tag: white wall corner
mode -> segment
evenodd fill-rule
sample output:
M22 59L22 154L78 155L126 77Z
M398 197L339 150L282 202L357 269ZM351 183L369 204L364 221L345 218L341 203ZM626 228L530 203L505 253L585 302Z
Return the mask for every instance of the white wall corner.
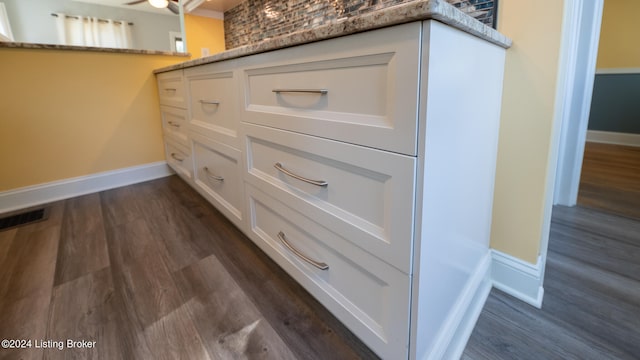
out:
M168 176L174 173L164 161L137 166L72 178L0 192L0 213L8 212L52 202L101 191L133 184Z
M593 130L589 130L587 133L587 141L591 142L621 145L629 146L640 147L640 134L620 133L616 132L612 132Z
M544 292L543 285L543 268L541 258L539 257L536 264L531 264L522 260L496 250L492 250L492 255L491 278L494 287L531 305L537 308L541 308Z

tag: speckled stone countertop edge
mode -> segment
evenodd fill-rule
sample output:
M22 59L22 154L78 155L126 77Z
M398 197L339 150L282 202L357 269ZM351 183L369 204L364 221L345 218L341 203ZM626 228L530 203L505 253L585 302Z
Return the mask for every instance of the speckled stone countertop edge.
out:
M0 48L34 49L64 50L83 51L87 51L107 53L121 53L132 54L155 55L189 57L192 56L188 53L171 52L158 50L130 49L96 47L50 44L27 43L19 42L4 42L0 41Z
M239 47L206 57L191 60L154 70L154 74L237 58L338 37L361 32L417 21L434 19L504 48L509 48L512 42L509 38L492 28L469 16L443 0L421 0L389 7L381 10L349 18L341 19L336 22L318 27L264 40L257 43Z

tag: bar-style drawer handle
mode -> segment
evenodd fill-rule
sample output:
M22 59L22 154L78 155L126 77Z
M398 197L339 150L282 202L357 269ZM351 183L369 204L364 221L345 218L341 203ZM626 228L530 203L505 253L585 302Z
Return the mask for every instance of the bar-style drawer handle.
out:
M328 186L328 182L321 180L314 180L303 177L293 173L283 167L281 163L274 163L274 167L278 170L287 175L296 179L318 186L324 187Z
M281 230L278 234L279 239L282 243L286 247L292 252L299 257L317 268L321 270L328 270L329 266L325 263L316 261L303 254L298 250L296 249L290 244L286 241L285 235Z
M174 92L178 90L175 88L166 88L163 90L167 91L171 91Z
M220 181L220 182L224 181L224 178L216 175L212 174L208 167L204 167L203 169L208 177L213 180Z
M328 94L328 89L273 89L272 92L277 93L308 93L324 95Z
M220 105L221 102L218 100L206 100L202 99L198 101L202 104L209 105Z
M172 121L168 121L168 124L171 126L178 128L180 128L180 124L177 123Z
M184 160L184 158L179 157L177 153L171 153L171 155L170 156L175 160L179 162L183 162Z

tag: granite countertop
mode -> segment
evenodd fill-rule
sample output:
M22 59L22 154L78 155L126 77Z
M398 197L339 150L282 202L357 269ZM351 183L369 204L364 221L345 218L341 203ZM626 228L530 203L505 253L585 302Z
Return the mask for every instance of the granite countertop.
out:
M390 7L373 12L353 17L340 19L333 23L310 29L268 39L252 44L231 49L211 56L195 59L155 70L154 73L159 73L251 55L269 51L347 35L409 22L433 19L461 30L504 48L510 48L511 40L496 30L484 24L454 7L444 0L419 0Z
M111 53L147 54L148 55L161 55L174 56L189 57L190 53L184 53L172 52L157 50L132 49L112 48L67 45L49 44L14 42L6 42L0 41L0 48L12 48L35 49L42 49L65 50L104 52Z

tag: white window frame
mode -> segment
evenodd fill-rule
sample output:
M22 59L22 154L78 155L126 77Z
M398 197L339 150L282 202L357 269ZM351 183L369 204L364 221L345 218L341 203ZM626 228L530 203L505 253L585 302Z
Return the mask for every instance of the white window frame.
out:
M176 47L176 41L177 39L181 39L183 43L183 47L185 47L181 52L182 52L186 52L184 37L183 37L181 32L177 32L171 31L169 33L171 51L176 52L180 52L177 48Z

